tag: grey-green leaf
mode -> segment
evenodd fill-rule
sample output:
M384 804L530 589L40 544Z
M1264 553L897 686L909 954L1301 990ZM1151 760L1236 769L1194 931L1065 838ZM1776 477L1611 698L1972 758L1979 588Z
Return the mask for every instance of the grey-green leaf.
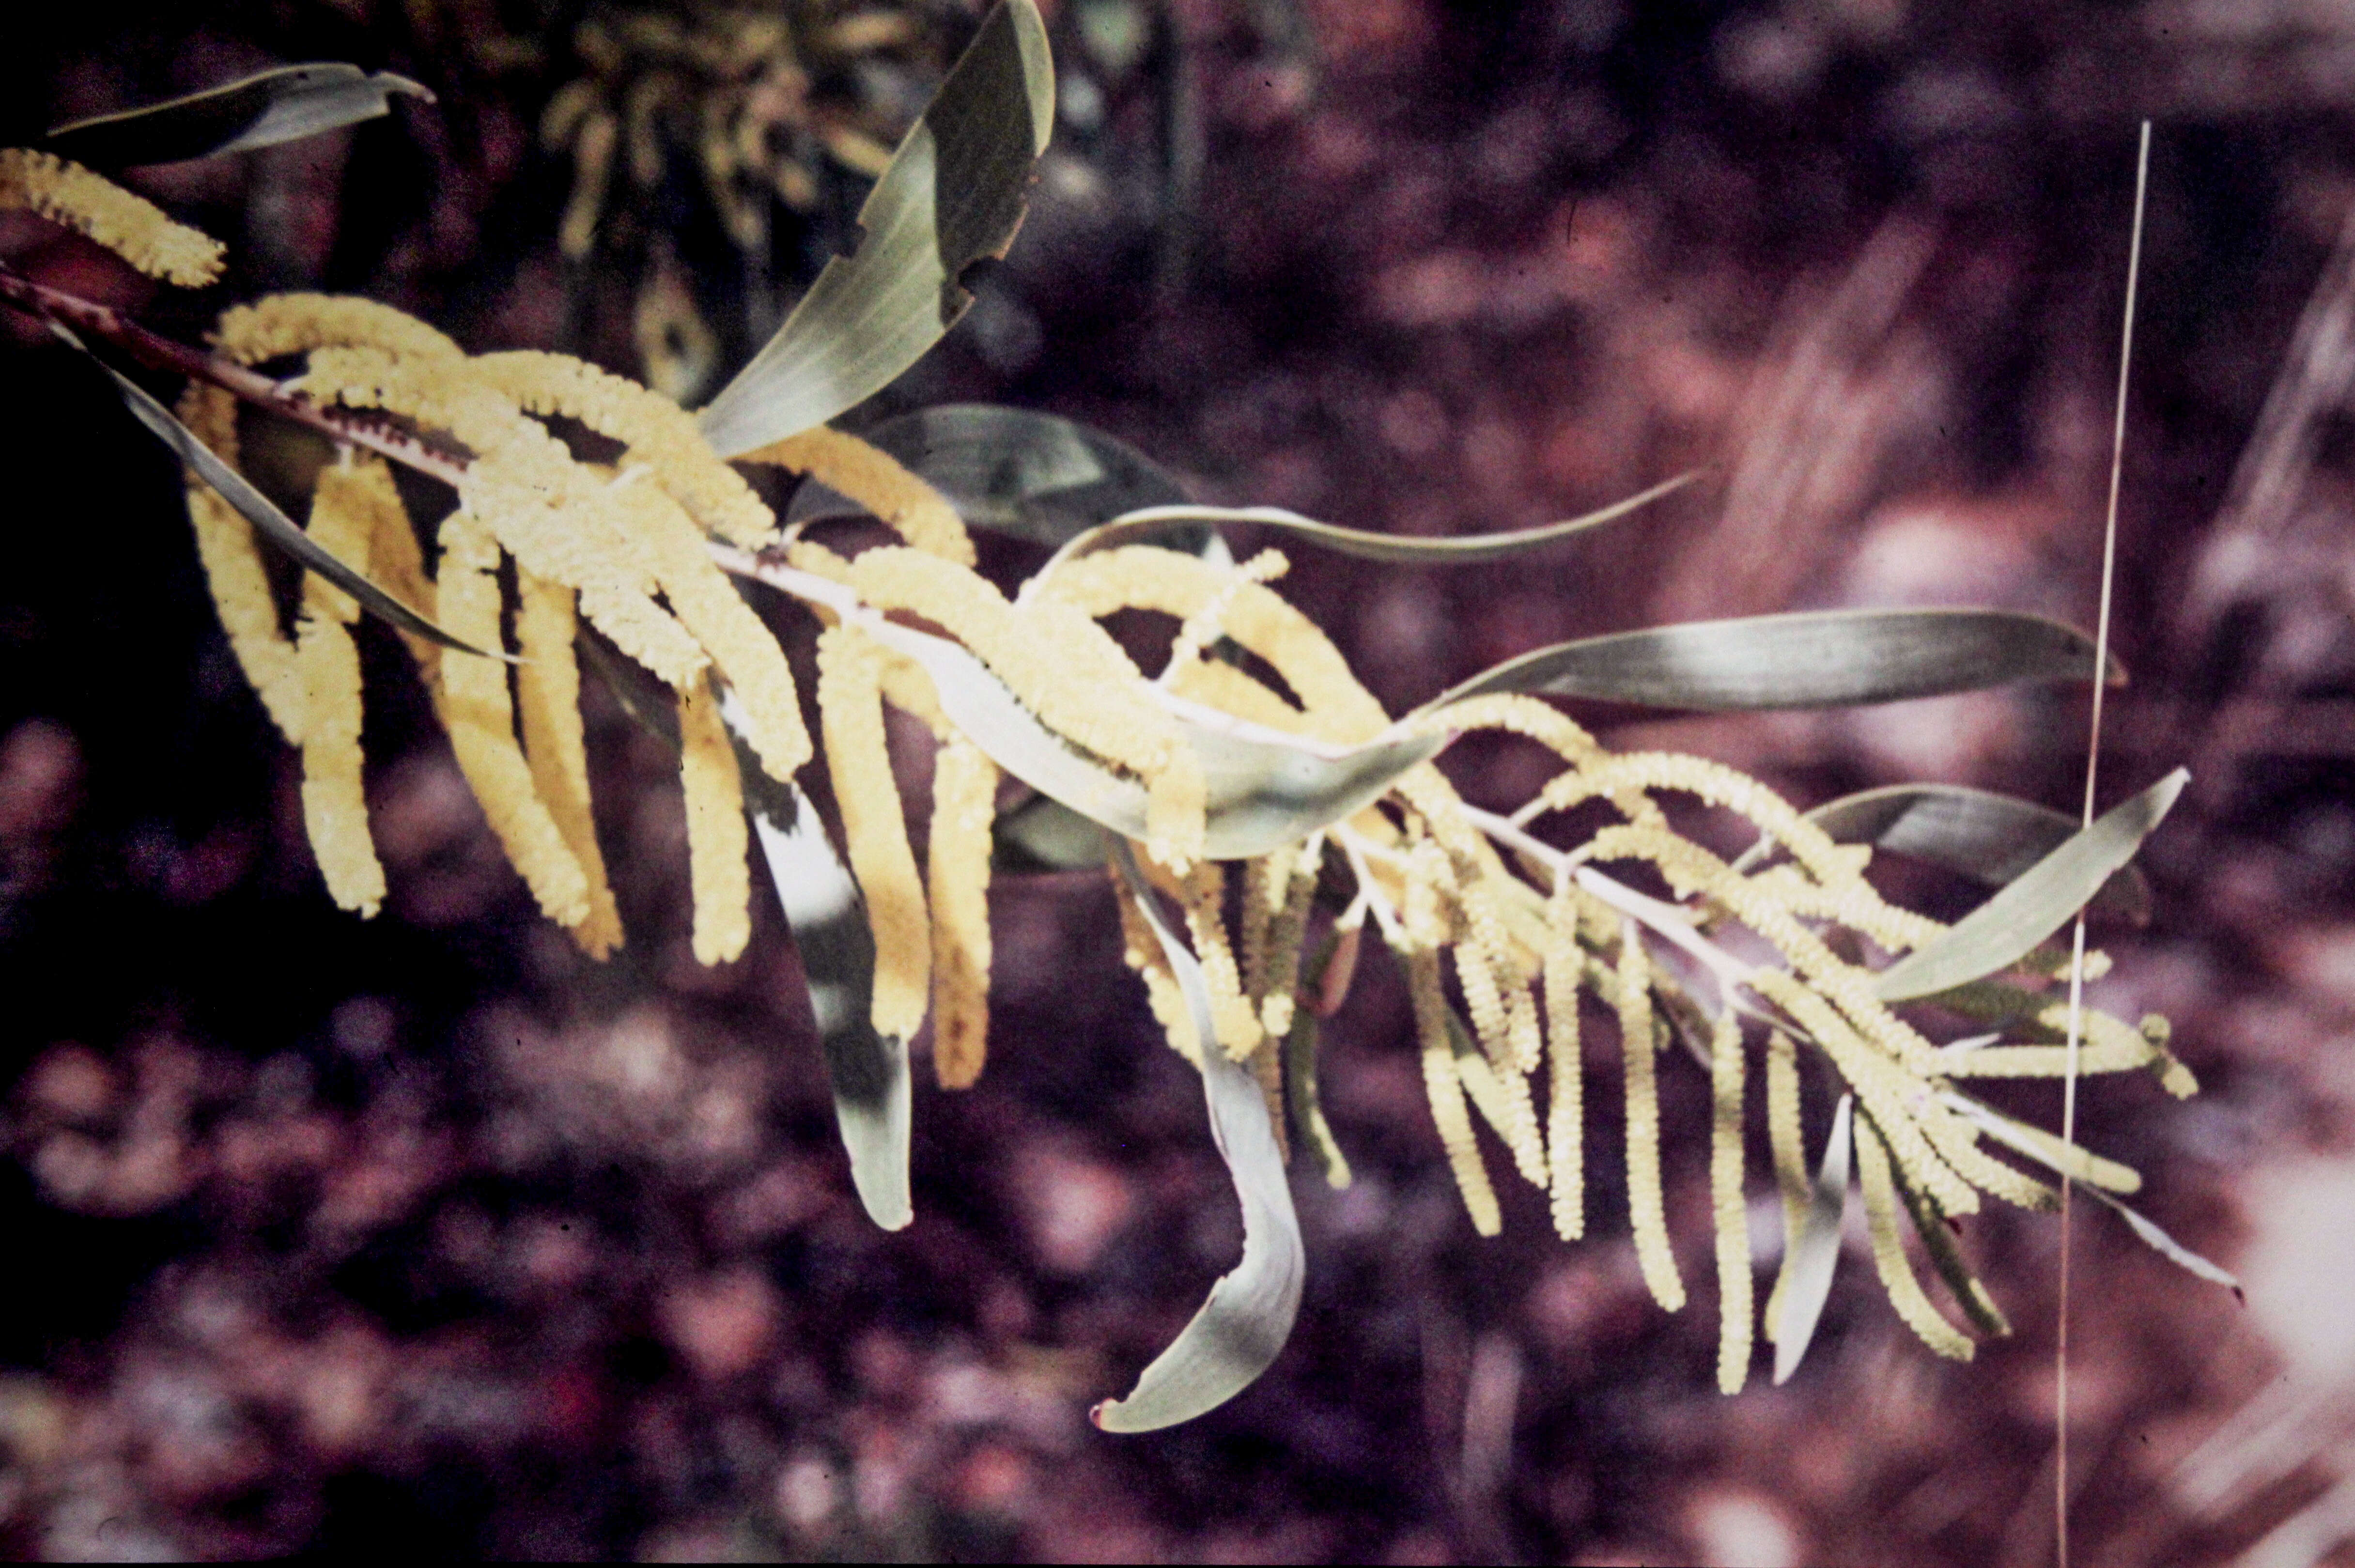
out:
M506 659L510 656L487 653L452 635L323 548L231 466L211 451L165 407L127 378L101 364L130 411L267 539L305 567L352 596L361 606L399 629L420 635L453 651Z
M389 72L368 73L351 63L321 62L275 68L210 90L124 112L80 120L51 129L40 143L44 150L96 169L119 168L182 161L264 147L304 138L386 114L395 93L433 101L433 95L420 83Z
M1104 853L1104 829L1093 821L1043 793L1036 795L999 814L994 824L993 869L1001 872L1055 872L1101 869Z
M1833 1280L1841 1248L1848 1203L1853 1182L1851 1154L1853 1095L1843 1094L1837 1106L1823 1159L1797 1235L1786 1242L1780 1318L1776 1324L1774 1383L1781 1384L1796 1371L1815 1333Z
M773 337L698 417L703 434L723 456L739 456L821 424L889 385L941 339L972 303L962 279L975 261L1005 255L1020 224L1033 164L1047 144L1054 116L1053 74L1046 31L1033 0L1001 0L900 145L859 212L862 239L854 254L832 259Z
M876 955L858 887L832 848L815 807L798 786L779 786L750 767L744 769L752 824L800 956L855 1187L870 1219L886 1231L904 1228L913 1219L908 1163L912 1119L907 1041L877 1034L869 1020Z
M1121 514L1146 507L1183 504L1187 494L1170 473L1129 444L1087 425L1045 413L988 404L954 404L931 407L889 420L861 433L863 438L938 488L969 524L1052 548ZM823 501L823 487L804 485L788 511L788 522L814 514Z
M1254 1381L1281 1352L1296 1317L1305 1278L1305 1249L1266 1104L1252 1076L1217 1047L1207 987L1194 956L1170 929L1126 842L1115 840L1111 859L1146 913L1186 997L1199 1040L1204 1042L1203 1084L1214 1141L1233 1179L1244 1218L1243 1253L1236 1267L1215 1283L1207 1300L1176 1340L1145 1369L1129 1397L1097 1404L1091 1417L1104 1431L1129 1433L1155 1430L1192 1419L1223 1403Z
M2083 633L2042 617L2001 611L1913 609L1794 613L1671 625L1562 643L1506 662L1450 689L1425 708L1495 692L1548 694L1697 710L1755 710L1879 703L1977 689L2022 681L2052 682L2091 679L2095 646ZM2114 660L2113 684L2124 678Z
M1689 472L1587 515L1529 528L1500 533L1448 537L1421 537L1369 531L1324 523L1279 507L1222 507L1179 503L1146 506L1073 538L1058 551L1057 561L1128 544L1152 542L1183 528L1222 523L1259 526L1306 544L1345 555L1392 563L1433 566L1471 564L1504 558L1605 525L1690 483L1697 475Z
M1879 975L1875 994L1892 1003L1934 995L1998 972L2018 961L2065 923L2129 860L2167 814L2190 775L2180 767L2061 843L1959 923Z
M2009 883L2072 836L2079 826L2076 818L2035 803L1991 792L1948 784L1902 784L1870 790L1836 799L1805 815L1838 843L1870 843L1879 848L1920 859L1994 887ZM2092 906L2139 923L2149 918L2150 898L2147 880L2131 864L2114 873L2094 896ZM1745 870L1772 845L1762 841L1736 863Z
M2096 1188L2088 1188L2089 1194L2119 1213L2141 1240L2175 1264L2198 1276L2238 1292L2241 1285L2233 1274L2173 1240L2166 1232L2141 1213Z

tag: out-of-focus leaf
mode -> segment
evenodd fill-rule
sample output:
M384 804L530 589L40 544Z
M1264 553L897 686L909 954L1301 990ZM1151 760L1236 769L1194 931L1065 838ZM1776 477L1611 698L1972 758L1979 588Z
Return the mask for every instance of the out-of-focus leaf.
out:
M1187 999L1202 1050L1204 1087L1214 1140L1233 1178L1244 1216L1242 1260L1214 1285L1207 1301L1173 1343L1145 1369L1129 1397L1097 1404L1091 1418L1103 1431L1141 1432L1174 1425L1214 1409L1253 1382L1283 1349L1297 1314L1305 1275L1305 1253L1284 1167L1263 1097L1252 1075L1218 1049L1207 987L1194 956L1169 927L1126 842L1114 841L1111 860L1146 913Z
M169 410L131 380L101 363L130 411L267 539L303 565L352 596L364 608L396 627L454 651L513 662L509 656L476 648L451 635L324 549L239 473L205 445ZM80 347L79 340L56 328Z
M325 61L277 68L213 89L137 109L76 121L49 130L40 144L44 150L93 168L117 168L176 162L271 146L385 115L396 92L433 101L433 95L420 83L389 72L367 73L353 64Z
M1853 1096L1844 1094L1837 1105L1824 1157L1796 1236L1786 1239L1779 1323L1775 1324L1775 1384L1784 1383L1796 1371L1812 1339L1829 1293L1840 1252L1849 1192L1853 1185L1851 1150Z
M2011 1118L1966 1096L1949 1092L1941 1095L1942 1102L1999 1142L2051 1169L2093 1187L2128 1195L2140 1189L2141 1177L2133 1168L2098 1156L2032 1125Z
M1870 704L1979 689L2019 681L2089 680L2094 666L2094 645L2083 633L2041 617L2000 611L1914 609L1785 613L1670 625L1572 641L1518 656L1456 686L1425 708L1496 691L1558 695L1696 710L1752 710ZM2124 677L2113 661L2113 682Z
M1069 871L1101 869L1104 852L1103 829L1096 823L1046 795L1039 794L998 815L994 825L993 869L999 872Z
M858 214L863 235L855 253L830 261L774 336L698 417L703 434L723 456L738 456L821 424L888 385L939 341L971 304L963 277L975 261L1005 255L1022 219L1032 165L1047 144L1054 116L1053 74L1046 32L1033 0L1001 0L897 151Z
M1393 731L1361 747L1341 748L1267 731L1169 697L1179 727L1202 761L1208 786L1206 852L1211 859L1256 858L1352 815L1385 792L1400 774L1438 752L1446 736ZM853 619L879 641L915 660L931 677L945 714L1004 771L1124 837L1146 838L1146 793L1143 785L1082 755L1040 722L980 660L953 642L888 621L861 604L847 588L792 569L764 562L750 570L761 580Z
M2089 1194L2120 1214L2141 1240L2172 1262L2198 1276L2239 1293L2242 1287L2235 1275L2173 1240L2165 1231L2139 1212L2096 1188L2088 1187Z
M1607 524L1690 483L1697 475L1688 473L1593 513L1540 527L1501 533L1449 537L1415 537L1350 528L1318 521L1280 507L1212 507L1184 503L1154 505L1130 512L1069 540L1058 552L1057 561L1128 544L1148 542L1188 525L1226 523L1252 525L1268 528L1295 540L1346 555L1391 563L1439 566L1478 563L1507 557Z
M2012 881L2077 831L2078 819L2041 805L1992 792L1945 784L1901 784L1866 791L1836 799L1805 815L1838 843L1870 843L1879 848L1919 859L1995 887ZM2148 920L2150 898L2147 881L2137 869L2128 865L2114 873L2094 896L2093 906L2139 923ZM1744 870L1772 845L1763 841L1736 863Z
M911 1107L907 1041L878 1034L870 1019L875 954L858 888L835 852L814 806L798 786L778 785L753 764L741 767L753 827L801 958L855 1188L869 1217L885 1231L904 1228L913 1219L909 1172Z
M1186 492L1164 468L1126 443L1078 422L1035 411L986 404L954 404L927 408L884 421L861 435L940 491L969 524L1052 548L1124 512L1185 502ZM805 484L796 492L786 520L824 514L834 503L823 487Z
M2167 814L2190 775L2180 767L2061 843L1959 923L1879 975L1875 993L1888 1002L1934 995L1997 972L2018 961L2065 923L2127 862Z

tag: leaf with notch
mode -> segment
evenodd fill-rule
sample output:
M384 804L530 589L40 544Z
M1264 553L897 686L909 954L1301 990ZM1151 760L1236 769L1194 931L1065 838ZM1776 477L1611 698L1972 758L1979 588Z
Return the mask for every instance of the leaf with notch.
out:
M1570 696L1664 708L1728 711L1872 704L1978 689L2020 681L2055 682L2090 679L2095 646L2083 633L2042 617L2001 611L1913 609L1795 613L1677 624L1572 641L1523 655L1460 684L1424 706L1426 709L1494 691ZM2124 677L2113 660L2113 685Z
M275 68L213 89L137 109L80 120L51 129L41 140L41 149L95 169L120 168L183 161L257 149L307 137L387 114L395 93L435 101L423 85L391 72L368 73L349 63L320 62Z
M1004 256L1022 220L1032 165L1048 143L1055 109L1053 73L1045 27L1033 0L1001 0L894 155L858 214L863 235L855 253L832 259L770 342L698 417L702 433L721 455L735 458L821 424L889 385L940 340L972 304L963 278L975 261Z
M1901 1001L1935 995L1998 972L2017 962L2064 924L2129 860L2167 814L2190 775L2180 767L2061 843L1960 922L1876 976L1875 992L1883 1001Z
M1206 1302L1176 1339L1145 1369L1128 1397L1099 1403L1090 1413L1095 1424L1105 1431L1130 1433L1155 1430L1192 1419L1228 1401L1253 1382L1281 1352L1296 1318L1305 1276L1305 1249L1265 1101L1252 1075L1218 1049L1206 983L1195 957L1172 931L1124 840L1111 844L1112 863L1142 908L1187 999L1203 1057L1202 1077L1214 1141L1232 1177L1244 1217L1243 1254L1236 1267L1216 1282Z

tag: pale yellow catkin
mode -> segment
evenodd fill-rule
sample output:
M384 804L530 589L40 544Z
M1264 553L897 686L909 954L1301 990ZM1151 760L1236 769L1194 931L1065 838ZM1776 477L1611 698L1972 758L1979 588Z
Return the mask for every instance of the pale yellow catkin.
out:
M1901 1319L1934 1352L1950 1360L1970 1360L1975 1351L1975 1343L1943 1317L1923 1292L1904 1250L1898 1222L1899 1201L1886 1147L1870 1119L1859 1118L1856 1125L1856 1150L1875 1268Z
M1157 546L1127 546L1065 560L1025 596L1069 603L1097 619L1130 607L1170 614L1184 622L1221 593L1227 594L1224 634L1269 664L1305 709L1308 733L1350 744L1369 739L1389 725L1388 715L1357 680L1333 643L1296 608L1263 584L1246 582L1235 587L1232 571Z
M1657 1082L1657 1055L1648 961L1634 923L1624 922L1620 934L1618 1021L1622 1037L1625 1090L1625 1119L1630 1215L1639 1267L1649 1290L1665 1311L1678 1311L1685 1303L1685 1293L1668 1233L1660 1159L1659 1115Z
M701 645L728 681L741 706L744 736L766 771L780 783L788 783L813 753L791 669L773 635L711 559L703 536L679 504L655 485L630 482L640 469L604 486L601 499L613 507L619 530L664 592L674 616Z
M250 523L191 470L186 479L186 501L200 562L218 617L235 658L277 728L290 743L300 744L304 700L295 645L283 633L265 567ZM180 400L179 416L203 443L233 466L237 461L236 400L227 390L193 381Z
M517 670L517 689L525 753L537 790L584 872L589 887L588 918L570 929L576 942L589 956L602 961L623 944L623 933L595 832L580 699L580 673L575 653L576 618L573 591L518 570L516 626L522 662Z
M876 952L872 1022L879 1034L902 1040L912 1039L925 1014L932 983L930 915L907 834L903 808L887 746L879 687L880 662L872 638L854 625L839 624L822 632L817 643L818 702L829 773L841 816L850 866L863 892Z
M679 503L700 527L746 549L759 551L776 541L775 517L744 479L715 453L700 433L692 416L670 400L640 384L566 355L520 350L478 356L472 363L478 373L528 412L570 417L626 447L622 467L641 464L652 469L664 491Z
M1146 983L1149 1006L1173 1051L1198 1069L1202 1065L1201 1046L1190 1009L1148 919L1139 907L1125 877L1111 880L1123 929L1124 964Z
M1237 959L1223 917L1225 877L1220 865L1204 861L1191 869L1182 882L1183 902L1190 939L1209 992L1213 1023L1220 1043L1232 1061L1248 1061L1265 1038L1244 989Z
M458 345L441 331L391 306L364 297L301 293L273 294L226 310L217 324L212 339L220 352L246 365L325 347L365 347L431 360L455 362L465 357Z
M1664 790L1690 795L1741 816L1782 844L1802 866L1826 886L1842 886L1859 880L1867 857L1856 853L1860 847L1838 845L1764 784L1720 763L1675 752L1626 753L1595 760L1549 783L1541 796L1550 809L1565 809L1586 798L1633 790Z
M940 493L886 453L846 432L820 425L741 456L739 461L773 464L812 478L862 506L896 532L912 548L969 568L976 559L963 519Z
M677 695L677 709L681 739L681 778L687 834L692 905L691 947L696 959L708 966L740 957L750 938L749 838L738 759L721 714L719 698L705 681L698 681Z
M1716 1264L1721 1301L1721 1328L1718 1379L1721 1393L1738 1394L1746 1381L1753 1349L1753 1294L1744 1187L1744 1144L1745 1051L1740 1018L1730 1008L1720 1015L1711 1042L1712 1125L1710 1170Z
M82 234L147 275L184 287L201 287L218 279L226 252L220 242L193 228L175 222L153 204L85 167L47 153L19 148L0 148L0 210L27 210Z
M586 875L536 790L514 733L506 666L495 659L453 654L441 661L442 712L457 762L494 831L545 913L561 926L573 927L588 916L590 905ZM454 636L485 650L501 647L501 592L496 572L500 551L489 530L463 508L449 515L441 525L442 555L436 586L435 619Z
M1403 955L1420 1042L1423 1075L1434 1124L1476 1232L1482 1236L1496 1236L1501 1230L1501 1212L1480 1155L1457 1069L1436 951L1420 948Z
M912 611L940 623L996 674L1032 712L1071 742L1137 774L1147 785L1148 854L1167 866L1185 867L1199 858L1203 842L1207 787L1199 757L1170 717L1157 706L1135 666L1101 627L1066 605L1050 602L1010 605L990 582L954 562L903 546L868 549L847 565L812 546L797 546L792 559L816 573L840 576L870 604L881 609Z
M315 574L306 574L297 630L296 663L303 694L302 752L304 776L301 793L307 834L330 896L338 906L372 917L386 893L386 879L370 837L363 785L361 669L348 626L359 613L350 596ZM373 525L371 497L357 467L334 463L320 471L305 529L315 543L348 564L367 561Z
M525 570L577 590L579 610L623 651L677 690L686 688L710 662L701 646L652 598L656 584L619 523L604 481L575 460L558 439L473 375L466 363L361 347L327 347L311 352L308 371L293 384L295 390L355 408L381 408L448 432L476 453L460 485L462 506L479 517Z
M1265 583L1278 579L1290 570L1287 559L1279 550L1263 550L1234 569L1225 584L1183 621L1160 681L1165 685L1171 684L1187 667L1199 663L1222 635L1224 618L1237 592L1247 583Z
M1580 977L1583 964L1576 941L1577 913L1566 879L1548 905L1549 938L1543 955L1547 1020L1546 1052L1550 1069L1546 1143L1550 1157L1549 1187L1551 1216L1558 1233L1566 1241L1579 1241L1584 1231L1582 1147L1583 1125L1583 1082L1580 1009Z
M997 769L975 743L959 734L943 744L936 754L929 853L930 895L932 925L933 1059L937 1079L943 1088L967 1088L976 1081L986 1061L992 944L987 901Z
M1265 727L1290 733L1305 731L1308 724L1307 716L1277 693L1231 664L1220 660L1199 660L1179 670L1168 688L1174 694Z
M1806 1167L1801 1119L1800 1081L1795 1043L1783 1030L1769 1032L1767 1051L1767 1125L1784 1222L1785 1253L1764 1310L1763 1328L1769 1343L1778 1340L1779 1316L1796 1254L1796 1247L1811 1200L1811 1185Z

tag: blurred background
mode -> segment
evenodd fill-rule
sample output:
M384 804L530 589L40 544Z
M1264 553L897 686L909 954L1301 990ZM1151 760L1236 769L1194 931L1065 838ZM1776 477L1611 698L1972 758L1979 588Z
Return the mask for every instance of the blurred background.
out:
M914 1226L879 1232L850 1194L792 946L769 906L741 962L704 971L687 955L682 811L668 759L609 704L591 713L602 832L631 943L600 967L535 916L462 784L392 642L368 635L370 795L393 892L371 923L327 904L299 827L298 772L230 660L198 579L174 468L89 368L13 319L0 357L0 464L10 501L0 602L0 1208L14 1328L0 1328L0 1543L67 1560L381 1552L548 1557L2042 1564L2052 1557L2055 1221L1996 1211L1966 1231L2019 1333L1957 1367L1912 1340L1853 1245L1806 1367L1786 1387L1715 1393L1713 1308L1655 1309L1626 1242L1610 1076L1593 1076L1592 1239L1566 1247L1517 1186L1500 1241L1472 1236L1424 1110L1402 987L1375 961L1327 1032L1326 1103L1357 1183L1295 1182L1312 1261L1298 1331L1269 1375L1210 1417L1141 1438L1094 1433L1085 1408L1124 1389L1236 1255L1241 1225L1191 1073L1165 1048L1121 959L1100 878L1000 878L992 1061L973 1092L917 1091ZM979 398L1080 417L1137 443L1210 497L1412 534L1499 530L1588 509L1693 465L1707 481L1614 528L1502 567L1416 571L1295 552L1287 587L1394 709L1542 643L1677 619L1851 604L1994 604L2093 624L2137 119L2157 121L2114 629L2134 680L2109 709L2104 805L2187 762L2194 784L2144 858L2158 891L2149 925L2095 932L2117 962L2098 1005L2167 1013L2205 1093L2179 1104L2138 1077L2087 1086L2083 1136L2146 1173L2145 1211L2243 1276L2246 1304L2167 1264L2103 1211L2078 1208L2072 1447L2077 1562L2355 1563L2355 11L2319 0L1798 0L1636 5L1635 0L1047 0L1061 112L1021 237L950 340L860 417ZM978 19L963 1L86 0L14 10L0 62L0 141L294 59L343 59L420 79L439 99L321 139L133 178L233 245L225 285L176 299L41 224L0 217L9 263L196 339L223 304L275 288L364 292L426 316L473 347L552 347L707 398L847 238L868 181ZM2083 695L1992 693L1836 714L1696 719L1584 709L1613 744L1699 751L1760 774L1802 805L1903 779L1974 783L2075 811L2085 754ZM1707 1255L1706 1084L1668 1072L1670 1215L1689 1270ZM1476 803L1518 804L1544 774L1504 742L1444 759ZM1780 1237L1755 1178L1761 1267ZM2015 1102L2057 1125L2058 1089Z

